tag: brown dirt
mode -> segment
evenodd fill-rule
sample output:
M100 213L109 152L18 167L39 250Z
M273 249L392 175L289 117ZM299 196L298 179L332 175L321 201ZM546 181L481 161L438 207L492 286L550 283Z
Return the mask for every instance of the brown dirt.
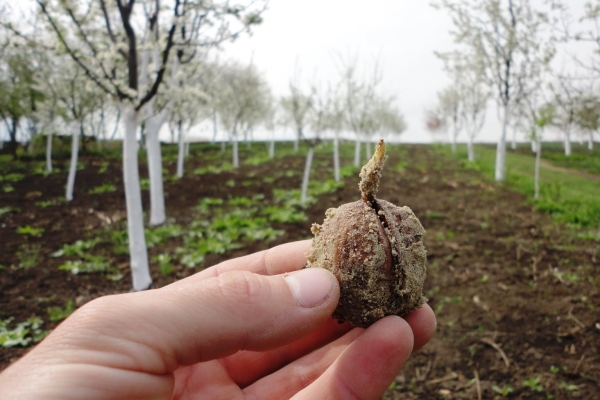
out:
M485 180L475 172L461 170L457 162L443 158L427 146L391 147L378 196L399 206L410 206L426 230L425 243L428 253L428 271L425 292L438 316L438 332L435 339L412 358L385 395L384 399L473 399L499 396L492 388L513 387L508 399L546 399L550 393L556 399L600 399L600 316L600 279L598 275L600 248L597 242L576 240L571 229L556 224L547 216L533 211L522 196ZM127 274L127 256L111 255L111 262L126 272L123 280L112 282L99 275L74 275L56 268L62 261L48 256L63 245L85 237L108 224L123 224L124 210L120 162L111 159L106 174L97 174L103 159L83 156L86 169L78 172L75 199L72 203L41 208L34 205L36 201L56 199L63 195L65 172L48 176L30 175L13 184L14 192L2 194L2 206L20 207L20 212L0 216L0 242L3 246L0 262L6 268L0 272L0 318L13 316L17 322L36 314L47 320L47 308L75 300L80 305L97 296L129 291L130 280ZM214 175L188 176L182 182L166 183L168 215L179 224L196 217L189 210L203 197L241 196L261 192L269 198L272 188L299 188L303 156L290 156L256 167L244 167L238 171ZM285 235L270 243L246 243L244 248L208 257L207 265L286 242L310 237L310 223L323 221L325 209L358 199L357 180L348 178L346 186L334 193L321 196L319 202L307 210L309 221L296 224L279 224L277 228L286 230ZM18 261L17 251L26 242L40 245L40 264L33 269L11 269ZM195 272L183 267L177 268L174 276L165 278L152 266L156 286L161 286ZM27 348L0 349L0 370L24 354ZM317 154L314 177L329 176L329 154ZM27 238L14 232L24 224L46 229L40 238ZM115 183L117 192L96 195L87 194L88 190L107 182ZM285 170L299 171L292 177L278 176L272 184L255 177ZM189 159L188 171L209 164L196 156ZM537 392L524 385L523 381L539 377ZM232 188L221 183L233 178L237 185ZM51 329L56 325L47 321L43 328ZM171 162L166 166L172 173L175 165ZM399 160L409 166L402 169ZM143 205L147 207L146 190ZM160 251L153 247L151 255Z

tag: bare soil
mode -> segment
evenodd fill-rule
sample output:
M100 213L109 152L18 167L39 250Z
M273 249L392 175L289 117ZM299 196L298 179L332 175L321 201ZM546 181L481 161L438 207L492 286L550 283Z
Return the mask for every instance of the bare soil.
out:
M600 399L600 273L600 243L575 239L575 230L554 223L549 216L533 211L521 195L486 180L475 172L462 170L457 162L443 158L428 146L390 147L378 197L413 210L426 230L425 243L428 254L428 271L425 292L438 318L438 333L434 340L412 358L385 395L384 399L485 399L500 398L500 392L513 399ZM56 324L47 321L47 308L74 300L78 306L98 296L129 291L128 255L111 255L110 261L124 272L125 278L113 282L98 274L75 275L57 268L62 261L49 255L63 246L124 221L125 214L120 161L112 158L105 173L97 173L105 158L84 155L81 159L86 167L78 172L74 202L41 208L35 202L60 198L63 194L66 172L45 176L32 174L13 184L15 191L1 194L1 207L10 206L21 211L0 216L0 264L6 267L0 271L0 318L13 317L20 322L36 314L45 320L44 329L52 329ZM166 201L169 218L178 223L188 222L194 216L189 211L203 197L232 197L260 193L270 196L273 188L299 188L304 158L300 155L279 158L256 167L244 166L237 171L186 177L183 181L166 182ZM245 243L244 248L208 257L206 265L260 250L285 242L311 237L310 224L323 222L325 209L358 199L357 178L346 178L346 187L319 197L319 201L307 210L309 221L293 224L277 224L287 233L270 243L257 242ZM18 253L24 244L40 244L39 265L26 269L10 268L19 263ZM159 287L197 271L177 265L174 275L164 278L153 265L154 284ZM317 153L313 178L331 176L330 155ZM0 369L22 356L28 348L1 348ZM46 229L40 238L16 234L17 228L27 225ZM116 192L92 195L88 190L109 182L116 186ZM201 156L188 158L187 172L207 164ZM280 175L270 183L260 178L288 170L299 171L292 176ZM175 167L172 160L164 163L171 175ZM222 182L234 179L236 186L225 186ZM146 210L148 193L144 190L144 206ZM166 250L152 248L151 255Z

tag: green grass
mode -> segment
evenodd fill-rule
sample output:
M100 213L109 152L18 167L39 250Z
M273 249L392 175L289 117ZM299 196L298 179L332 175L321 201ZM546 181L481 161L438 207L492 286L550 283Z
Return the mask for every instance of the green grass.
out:
M542 166L540 170L540 198L537 202L533 200L534 190L534 156L513 152L508 149L506 159L506 184L511 188L528 196L529 200L538 210L550 213L559 221L580 227L595 229L600 228L600 184L583 176L573 173L552 170ZM462 159L466 168L479 171L490 180L494 180L495 156L495 146L488 146L480 145L475 148L476 161L470 164L467 160L466 147L461 146L453 156ZM436 146L441 153L452 155L448 146ZM545 155L542 151L542 160Z

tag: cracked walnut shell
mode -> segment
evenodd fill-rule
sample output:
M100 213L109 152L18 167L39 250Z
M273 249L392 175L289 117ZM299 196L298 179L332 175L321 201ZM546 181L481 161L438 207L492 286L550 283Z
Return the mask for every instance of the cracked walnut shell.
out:
M361 170L359 186L362 194L361 200L326 210L326 219L322 225L314 224L311 230L315 236L311 250L307 255L308 262L306 267L320 267L331 271L339 281L341 293L338 305L333 315L339 322L348 321L354 326L367 327L386 315L404 315L422 306L428 300L421 294L426 272L426 253L422 240L425 230L410 208L400 207L375 197L385 158L385 144L382 139L378 144L374 156Z

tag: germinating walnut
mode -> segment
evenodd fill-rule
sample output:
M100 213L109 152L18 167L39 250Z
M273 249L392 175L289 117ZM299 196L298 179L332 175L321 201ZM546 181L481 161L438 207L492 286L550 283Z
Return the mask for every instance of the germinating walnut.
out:
M339 280L341 291L340 301L333 315L339 322L348 321L355 326L367 327L385 315L403 315L422 306L428 300L421 295L426 273L426 252L421 239L426 231L409 207L400 207L375 197L377 191L382 168L386 160L384 140L379 140L374 156L361 170L359 187L362 195L361 200L327 210L323 225L313 224L312 231L315 236L311 251L307 254L308 262L306 267L322 267L332 272Z

